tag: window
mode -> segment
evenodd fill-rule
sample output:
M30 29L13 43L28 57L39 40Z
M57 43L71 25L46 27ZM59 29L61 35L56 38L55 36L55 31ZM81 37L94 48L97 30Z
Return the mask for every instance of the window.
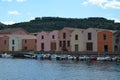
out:
M62 47L62 41L60 41L59 44L60 47Z
M41 39L44 39L44 36L42 35Z
M15 43L13 39L12 42L13 46Z
M4 40L4 45L6 45L6 40Z
M63 47L66 47L66 41L63 41Z
M119 44L119 40L118 37L115 41L116 44Z
M66 39L66 33L63 33L63 39Z
M54 37L56 36L52 35L52 39L56 38Z
M90 33L88 33L88 40L91 40L92 38L92 34Z
M27 40L25 40L25 43L27 43Z
M70 41L67 41L67 46L70 47Z
M78 35L76 33L75 38L75 40L78 40Z
M106 40L106 34L103 34L103 40Z

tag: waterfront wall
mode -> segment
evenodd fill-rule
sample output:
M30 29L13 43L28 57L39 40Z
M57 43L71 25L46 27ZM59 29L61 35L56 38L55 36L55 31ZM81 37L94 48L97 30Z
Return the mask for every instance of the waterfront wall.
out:
M26 31L22 29L18 29L18 34L17 31L10 33L6 35L6 33L2 33L2 34L0 33L0 51L25 51L23 50L30 51L65 51L69 52L73 51L76 52L74 53L83 51L85 52L87 51L92 52L100 52L98 53L105 52L115 52L116 44L114 44L116 40L114 33L118 31L107 30L105 29L92 28L84 29L70 28L66 27L61 30L56 30L48 32L43 31L35 34L38 36L31 35L27 33L26 32ZM118 44L120 41L120 37L118 32L117 34ZM103 39L106 38L106 40ZM119 46L119 45L120 44L116 45ZM2 31L4 32L4 30ZM26 42L27 40L27 44ZM117 52L119 52L118 50Z

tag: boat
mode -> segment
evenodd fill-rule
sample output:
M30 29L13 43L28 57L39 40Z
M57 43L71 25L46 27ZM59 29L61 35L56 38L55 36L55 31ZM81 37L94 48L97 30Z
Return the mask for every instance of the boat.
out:
M88 60L90 58L87 56L79 56L79 60L84 61L84 60Z
M96 61L97 59L97 57L89 57L88 60L91 61Z
M5 53L1 54L1 57L4 58L12 58L13 56L12 55L7 53Z

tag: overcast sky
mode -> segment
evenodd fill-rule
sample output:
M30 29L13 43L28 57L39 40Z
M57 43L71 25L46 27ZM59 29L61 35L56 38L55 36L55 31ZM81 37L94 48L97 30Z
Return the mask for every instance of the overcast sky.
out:
M0 22L2 22L6 24L11 24L21 22L28 21L35 18L36 17L49 17L47 16L56 17L75 18L79 18L96 17L103 17L109 19L113 19L117 22L120 22L120 0L0 0Z

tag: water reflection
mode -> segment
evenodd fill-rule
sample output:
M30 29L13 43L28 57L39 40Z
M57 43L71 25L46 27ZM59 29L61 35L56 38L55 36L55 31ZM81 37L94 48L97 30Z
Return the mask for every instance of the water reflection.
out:
M115 62L93 62L77 61L79 62L73 61L57 61L41 60L23 59L0 59L0 80L120 80L120 64Z

